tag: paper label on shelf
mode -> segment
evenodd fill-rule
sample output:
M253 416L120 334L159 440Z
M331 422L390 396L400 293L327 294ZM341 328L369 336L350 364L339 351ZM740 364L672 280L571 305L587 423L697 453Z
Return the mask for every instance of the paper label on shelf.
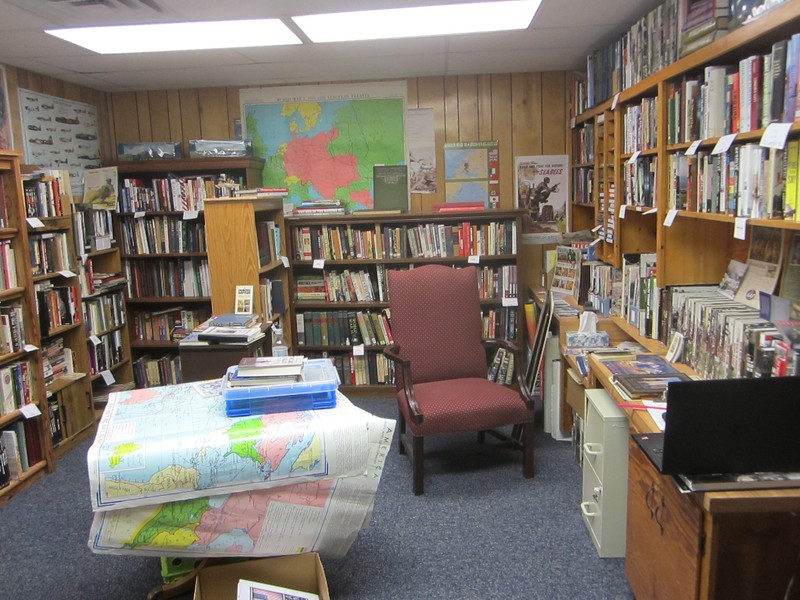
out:
M747 217L736 217L734 223L734 238L742 240L746 240L746 233Z
M34 352L40 349L36 345L30 344L24 344L23 349L27 352Z
M619 216L620 219L624 219L625 217L626 209L627 205L625 204L620 205Z
M96 237L95 240L96 248L98 251L103 250L109 250L112 246L112 241L110 237L103 236L101 237Z
M601 229L602 228L602 224L600 224L590 230L594 233L595 233Z
M597 244L602 241L603 241L602 238L595 238L590 244L590 246L593 246Z
M468 258L468 264L479 264L480 262L480 256L478 255L470 255Z
M108 370L105 370L100 373L105 384L108 385L115 383L115 379L112 373Z
M644 215L648 215L653 214L658 212L657 206L641 213Z
M353 345L353 356L364 356L365 352L365 348L364 344Z
M518 298L516 297L503 297L501 303L503 307L514 307L518 306Z
M27 419L38 417L42 414L37 405L31 403L23 406L19 409L21 414Z
M325 259L314 259L313 262L313 268L316 269L324 269L325 263Z
M29 225L34 228L40 228L45 227L45 225L39 218L35 217L28 217L26 220Z
M63 270L56 272L60 275L66 278L68 278L75 277L77 275L75 273L69 270Z
M688 156L695 155L699 147L702 142L702 140L694 140L684 154Z
M611 106L611 111L615 110L619 100L620 95L619 91L613 98Z
M94 345L98 345L101 344L101 341L98 336L94 335L90 335L89 339Z
M641 153L641 151L637 150L631 156L627 161L630 165L631 164L635 163L638 159Z
M146 211L135 211L133 216L134 218L135 219L144 218L146 213L144 212Z
M678 209L670 209L667 214L664 221L664 227L671 227L674 221L674 220L678 213Z
M730 147L737 135L735 132L731 134L725 135L719 138L713 149L711 153L713 155L725 153Z
M280 258L281 262L285 268L289 268L290 265L289 260L287 256L281 256Z
M80 255L80 262L83 264L85 264L88 258L88 254L84 254L86 253Z
M574 129L576 125L576 121L575 117L572 117L570 121L570 126L573 130Z
M792 125L792 123L770 123L765 129L759 142L760 146L768 148L782 149L785 147L786 141Z
M199 215L199 211L195 210L190 210L192 211L183 211L183 214L182 219L185 220L190 220L197 219Z

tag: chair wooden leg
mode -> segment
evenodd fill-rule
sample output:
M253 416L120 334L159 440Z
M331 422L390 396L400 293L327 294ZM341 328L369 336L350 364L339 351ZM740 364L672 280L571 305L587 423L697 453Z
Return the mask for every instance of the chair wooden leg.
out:
M532 478L534 475L534 427L533 423L525 423L523 427L523 474L525 478Z
M413 468L413 491L415 495L424 495L423 467L424 449L424 438L421 436L413 436L413 442L412 460Z
M480 445L481 444L485 442L486 435L486 432L484 431L479 431L477 435L477 441Z
M398 446L399 454L405 454L405 448L403 442L403 438L406 432L406 422L404 417L403 412L398 410Z

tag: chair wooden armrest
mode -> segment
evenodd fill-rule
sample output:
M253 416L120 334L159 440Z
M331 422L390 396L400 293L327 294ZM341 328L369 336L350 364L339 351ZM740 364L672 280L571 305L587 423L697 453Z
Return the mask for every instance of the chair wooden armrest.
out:
M401 376L405 393L405 397L409 407L411 418L415 423L420 424L423 422L423 417L415 398L412 382L411 369L411 361L400 356L400 347L395 344L384 347L383 354L397 366L401 371Z
M512 341L504 339L494 338L483 339L482 343L487 350L502 348L513 353L514 359L515 382L511 385L518 389L526 404L531 409L535 409L535 400L532 395L525 382L525 374L523 370L523 366L522 353L519 347Z

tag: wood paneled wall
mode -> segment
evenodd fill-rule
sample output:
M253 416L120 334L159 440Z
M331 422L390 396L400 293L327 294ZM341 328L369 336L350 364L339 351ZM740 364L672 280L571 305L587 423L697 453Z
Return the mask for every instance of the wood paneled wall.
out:
M567 72L530 73L417 78L408 80L408 108L432 108L434 113L438 168L438 192L434 194L413 194L411 209L426 210L434 203L443 201L443 142L497 140L500 144L501 208L512 208L514 204L513 156L567 153L568 108L567 99ZM186 150L189 139L233 139L233 121L240 116L239 88L200 88L194 89L116 93L108 94L108 130L114 143L105 159L114 162L116 142L155 141L181 141Z

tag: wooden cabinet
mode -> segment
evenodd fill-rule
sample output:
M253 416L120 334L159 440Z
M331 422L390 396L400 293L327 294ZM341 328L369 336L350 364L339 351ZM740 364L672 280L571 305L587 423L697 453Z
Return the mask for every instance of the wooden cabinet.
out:
M521 309L517 295L518 248L522 211L482 211L473 213L415 213L391 215L352 215L339 217L287 218L286 223L290 245L290 291L295 320L292 344L304 354L312 356L326 355L333 358L345 387L393 384L393 374L381 351L391 337L386 278L387 269L406 269L428 263L436 263L460 266L475 264L479 270L485 336L520 340Z
M0 427L3 450L13 470L6 484L0 488L0 504L26 487L41 475L54 469L54 459L43 377L40 329L36 306L26 219L26 209L20 171L20 153L7 150L0 150L0 303L0 312L3 322L9 321L9 329L2 328L5 343L0 351L0 388L3 392L0 402ZM38 408L42 415L28 418L19 410L29 403ZM23 454L25 459L24 464L19 464Z
M181 382L177 340L211 315L213 299L204 209L206 200L221 195L230 196L231 186L254 187L260 184L263 159L241 158L141 160L117 164L121 185L117 227L123 266L128 282L128 320L131 330L131 348L136 385L140 387ZM227 268L236 263L236 257L232 256Z
M593 184L597 195L595 221L603 227L596 234L603 240L596 244L597 257L619 268L626 253L657 252L657 282L660 287L669 285L719 282L731 258L745 260L753 226L778 228L793 232L800 230L800 222L760 208L741 208L748 201L738 173L732 175L731 163L742 163L740 155L750 146L761 158L749 162L764 166L766 171L781 160L773 151L756 148L769 119L755 120L752 124L730 123L727 129L690 129L686 123L708 119L711 109L681 111L689 94L697 94L697 103L701 103L700 89L722 66L722 86L732 85L731 73L738 72L742 59L771 54L773 44L789 39L800 28L800 2L793 0L781 5L705 47L644 78L573 119L573 182L586 178L588 154L580 152L590 129L595 131ZM737 133L731 149L719 157L710 155L721 134ZM759 174L754 180L760 182L753 205L769 207L766 179ZM584 207L573 210L573 226L586 228L589 223ZM747 219L746 241L734 238L735 218ZM585 187L574 185L573 207L586 205ZM792 122L789 140L798 139L799 121ZM695 157L687 159L686 154L695 141ZM669 210L677 211L667 220ZM690 193L686 198L688 176Z

